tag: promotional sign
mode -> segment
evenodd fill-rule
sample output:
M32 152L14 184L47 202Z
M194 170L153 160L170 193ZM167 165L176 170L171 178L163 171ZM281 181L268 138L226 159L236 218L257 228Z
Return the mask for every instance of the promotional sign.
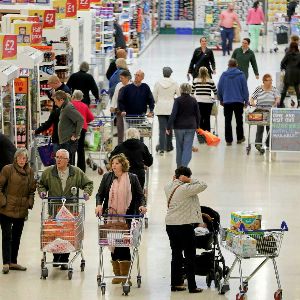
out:
M81 11L85 11L90 10L90 6L91 0L78 0L78 10Z
M14 27L14 33L17 34L17 41L18 45L24 46L28 46L36 44L40 44L42 41L42 23L33 23L23 22L20 22L12 24Z
M76 18L77 14L77 1L79 0L54 0L52 5L56 12L56 15L57 19L74 18Z
M42 23L33 23L32 25L31 40L31 44L40 44L42 41L42 29L43 31Z
M52 9L50 10L39 10L35 9L37 10L28 10L28 15L38 19L37 20L37 21L34 22L39 22L43 24L43 28L51 29L55 28L55 15L56 11Z
M17 94L28 94L28 79L26 78L17 78L14 80L15 92Z
M76 18L77 14L77 0L67 0L66 3L66 18Z
M0 59L3 60L11 60L16 59L17 55L17 35L8 35L4 34L6 35L0 35Z

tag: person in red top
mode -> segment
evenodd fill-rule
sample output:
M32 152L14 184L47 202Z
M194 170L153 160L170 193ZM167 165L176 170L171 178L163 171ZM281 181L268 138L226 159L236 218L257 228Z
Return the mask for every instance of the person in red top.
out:
M235 21L237 23L240 29L241 29L241 25L238 16L234 10L234 6L231 2L230 4L229 2L227 10L222 11L220 15L219 27L220 27L221 32L222 46L223 56L227 55L226 54L230 55L230 51L232 50L232 46L234 35L234 31L233 26ZM228 44L227 42L228 39Z
M85 137L87 129L88 123L89 123L94 120L94 116L85 103L81 102L83 98L83 92L79 90L74 90L72 97L72 101L71 102L78 111L82 116L84 119L84 123L82 128L80 137L78 141L78 146L77 153L78 157L77 162L77 167L79 167L84 173L86 170L85 152L84 147Z

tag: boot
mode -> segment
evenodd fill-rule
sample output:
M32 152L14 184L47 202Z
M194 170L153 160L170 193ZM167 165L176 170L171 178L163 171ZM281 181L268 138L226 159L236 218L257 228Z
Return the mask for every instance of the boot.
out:
M131 264L131 261L122 261L118 262L120 263L120 270L121 276L128 276L129 269ZM132 284L130 280L130 276L129 278L128 283L131 287ZM126 279L122 279L122 283L124 284L126 283Z
M121 275L120 270L120 266L119 261L111 261L113 269L113 272L115 276L119 276ZM118 284L122 283L122 279L118 278L113 278L112 280L112 284Z

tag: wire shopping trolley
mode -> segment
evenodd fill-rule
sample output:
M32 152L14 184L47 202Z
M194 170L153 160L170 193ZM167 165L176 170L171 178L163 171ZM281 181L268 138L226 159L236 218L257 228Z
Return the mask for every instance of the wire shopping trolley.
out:
M99 254L99 263L97 279L98 285L101 289L102 294L105 295L106 287L105 278L115 278L124 279L125 283L123 283L123 294L127 296L130 291L130 281L131 273L135 259L137 260L137 285L139 289L141 285L141 280L138 248L140 244L142 231L142 221L143 215L125 215L107 214L98 218L98 232ZM119 276L105 275L104 269L103 254L105 247L127 247L132 249L130 267L127 276Z
M239 231L224 229L221 232L221 245L235 255L234 261L223 281L220 285L219 290L219 294L225 294L229 289L229 279L232 278L239 279L240 283L239 292L236 296L236 300L242 300L246 299L246 294L248 290L248 283L261 268L270 260L272 260L273 265L278 287L278 289L274 294L274 300L282 300L282 290L277 266L275 258L279 256L283 238L285 231L288 231L287 224L283 221L280 229L273 229L249 231L245 230L245 226L242 224ZM263 258L263 260L249 276L243 276L242 269L242 259ZM232 277L231 275L237 263L239 267L239 277Z
M79 200L84 198L74 197L69 198L55 197L50 197L44 198L42 202L41 223L40 243L43 254L41 261L41 279L46 279L48 276L48 270L47 265L54 265L58 262L47 261L46 253L51 253L55 254L62 253L69 253L73 252L75 255L68 263L68 279L71 280L73 273L73 264L77 257L81 256L81 265L80 263L81 272L83 272L85 268L85 261L83 253L84 226L85 210L85 203Z

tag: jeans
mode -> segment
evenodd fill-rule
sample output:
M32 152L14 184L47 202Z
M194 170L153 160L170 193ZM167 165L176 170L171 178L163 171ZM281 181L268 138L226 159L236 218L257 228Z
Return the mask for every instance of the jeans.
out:
M171 286L177 286L182 285L183 281L183 270L182 270L184 262L182 252L184 252L185 262L185 266L188 284L188 288L190 291L197 288L195 280L195 261L196 251L195 240L194 227L190 224L183 225L166 225L166 230L169 237L171 250L172 250L171 271Z
M166 134L167 124L170 116L168 115L158 115L159 129L159 150L165 151L169 151L173 149L172 140L172 129L169 135Z
M286 96L287 91L290 85L291 84L284 83L284 85L283 89L281 93L280 105L282 106L283 103ZM293 85L297 96L297 100L300 101L300 91L299 84L295 84Z
M199 109L201 117L200 120L200 128L204 130L206 130L210 132L211 127L210 122L211 111L212 109L213 103L208 103L198 102Z
M59 149L64 149L68 151L69 153L69 162L71 165L75 165L75 156L78 146L78 140L74 141L71 140L69 141L59 145Z
M260 34L261 27L260 23L259 25L251 25L250 23L249 28L249 32L251 40L251 48L253 51L257 51L258 49L259 38Z
M255 144L262 145L262 142L264 130L265 126L258 125L257 128L255 143ZM268 126L266 126L266 129L268 137L267 136L266 142L266 146L269 147L269 131L270 127Z
M86 130L82 128L80 137L78 141L77 156L77 167L78 167L84 172L86 172L86 168L85 153L85 144L84 146L85 140Z
M2 250L3 264L11 264L9 263L17 264L17 260L19 249L20 242L25 220L24 218L14 218L8 217L0 213L0 220L2 232Z
M229 55L232 49L232 45L234 36L234 29L232 28L228 28L222 27L221 32L222 45L223 55L226 55L226 51ZM228 43L227 41L228 39Z
M232 125L231 125L233 113L234 111L236 122L236 132L237 140L242 140L244 136L243 123L243 111L244 105L243 103L235 102L236 103L232 103L224 104L224 108L225 126L225 139L227 143L232 143L233 139L232 132Z
M176 160L177 168L181 166L183 166L187 167L191 159L192 155L192 149L193 141L195 133L195 129L175 129L174 132L175 132L176 142Z

